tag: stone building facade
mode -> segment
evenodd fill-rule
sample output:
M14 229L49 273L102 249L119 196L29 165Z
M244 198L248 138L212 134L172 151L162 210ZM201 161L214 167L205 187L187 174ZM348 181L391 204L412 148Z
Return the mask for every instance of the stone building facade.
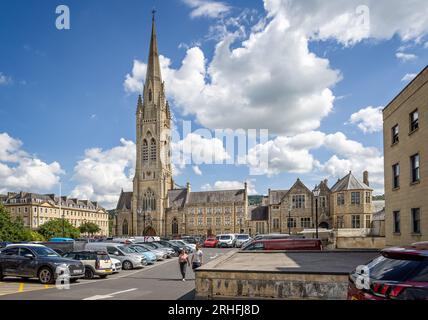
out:
M385 224L386 242L387 246L406 245L416 242L428 240L428 114L428 66L391 101L383 111L384 127L385 198L386 203L385 214Z
M101 231L96 235L103 236L109 236L109 217L107 211L95 202L70 198L64 196L58 197L53 194L44 195L33 193L20 192L16 193L10 192L6 195L0 196L0 203L5 207L12 217L20 217L23 221L26 227L36 230L45 223L55 219L60 219L64 218L72 225L77 228L83 224L88 222L96 224L100 227Z
M121 192L116 211L117 215L115 220L114 231L117 236L129 236L156 235L172 237L183 235L215 235L223 233L248 233L252 235L259 233L297 233L305 229L315 228L315 198L313 193L299 178L289 190L269 190L267 197L263 197L262 203L249 206L247 184L243 189L201 192L192 192L189 182L185 188L176 189L172 178L170 142L169 132L171 119L170 109L165 98L165 89L160 70L155 23L153 18L148 68L143 95L138 98L137 107L137 158L135 178L132 192ZM335 195L325 180L314 188L321 190L318 199L318 223L320 227L331 228L335 220L334 214L342 212L331 202ZM364 214L369 212L363 211L351 212ZM345 207L354 211L355 207Z

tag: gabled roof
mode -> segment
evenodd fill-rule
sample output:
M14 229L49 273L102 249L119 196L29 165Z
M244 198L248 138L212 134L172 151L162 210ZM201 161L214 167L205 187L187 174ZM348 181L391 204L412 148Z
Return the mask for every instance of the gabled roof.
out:
M245 189L238 190L232 190L218 191L196 192L189 192L187 204L192 205L196 204L213 203L222 203L227 202L225 203L241 202L245 201Z
M119 210L131 210L132 206L132 200L133 192L123 192L122 190L122 192L119 199L118 204L116 209Z
M336 192L352 190L367 190L374 191L368 186L360 181L350 172L350 173L343 178L338 181L332 188L331 190L332 192Z

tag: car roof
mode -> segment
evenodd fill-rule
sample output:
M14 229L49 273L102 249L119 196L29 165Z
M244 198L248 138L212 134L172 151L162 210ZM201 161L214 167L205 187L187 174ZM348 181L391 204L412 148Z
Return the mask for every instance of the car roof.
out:
M46 247L46 246L39 244L10 244L5 248L19 247L17 246L33 247Z
M383 249L381 252L385 255L391 254L400 255L411 255L424 257L428 257L428 242L425 243L423 242L419 243L416 243L409 246L398 247L394 247Z

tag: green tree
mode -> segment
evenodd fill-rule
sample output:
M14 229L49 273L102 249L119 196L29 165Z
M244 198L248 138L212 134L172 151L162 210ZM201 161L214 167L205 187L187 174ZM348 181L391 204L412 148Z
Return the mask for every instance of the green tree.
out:
M25 227L23 222L21 218L13 219L4 207L0 204L0 240L5 241L15 242L22 241L35 241L32 237L36 235L29 229Z
M84 234L94 235L95 234L101 231L100 227L97 224L89 222L87 222L83 224L79 227L80 232Z
M66 220L60 219L55 219L46 223L39 227L38 232L40 234L46 239L49 240L50 238L61 237L72 238L74 239L79 237L80 233L79 229L75 228L71 223ZM64 227L64 232L62 231Z

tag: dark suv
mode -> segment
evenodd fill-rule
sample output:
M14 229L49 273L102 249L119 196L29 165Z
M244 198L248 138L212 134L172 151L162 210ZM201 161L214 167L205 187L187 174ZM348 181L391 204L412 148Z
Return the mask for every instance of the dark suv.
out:
M361 266L351 273L349 277L348 300L428 300L428 245L416 245L410 247L396 248L389 248L381 251L381 255L370 262L366 266Z
M72 260L63 258L51 249L42 245L29 244L27 245L10 245L0 251L0 280L7 276L27 278L38 278L42 284L50 284L54 283L61 270L68 270L71 282L84 277L85 268L83 264L79 261Z

